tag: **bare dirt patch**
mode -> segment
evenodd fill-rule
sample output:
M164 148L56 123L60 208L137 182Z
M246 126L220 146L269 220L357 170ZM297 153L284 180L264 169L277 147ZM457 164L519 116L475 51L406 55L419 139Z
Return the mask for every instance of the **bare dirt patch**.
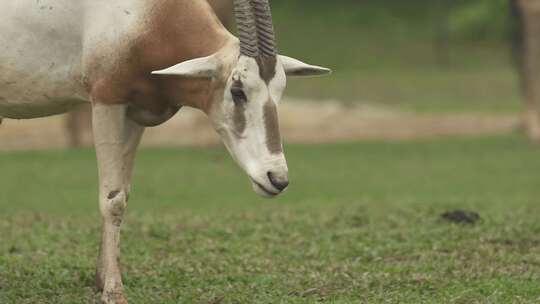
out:
M447 136L459 136L508 133L519 127L520 120L518 115L508 114L463 113L457 114L421 114L402 112L370 105L348 106L338 102L315 102L288 99L280 105L280 119L282 131L287 142L320 143L372 139L401 140ZM0 150L59 148L66 147L68 142L64 115L46 118L20 121L6 119L0 128ZM147 129L142 145L149 146L200 146L219 144L219 139L203 114L195 110L185 108L177 116L163 126ZM91 144L91 131L87 130L83 135L83 143Z

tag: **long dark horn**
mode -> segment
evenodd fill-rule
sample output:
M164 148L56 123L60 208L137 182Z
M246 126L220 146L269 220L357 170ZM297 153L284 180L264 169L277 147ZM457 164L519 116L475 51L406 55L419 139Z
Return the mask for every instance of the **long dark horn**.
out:
M257 35L257 28L255 16L251 5L250 0L234 0L234 10L237 26L237 33L240 40L240 50L241 54L246 56L255 58L259 56L259 51Z
M257 33L260 51L263 55L268 56L275 57L277 53L276 48L276 43L271 11L269 0L250 0L253 6L253 10L256 19Z

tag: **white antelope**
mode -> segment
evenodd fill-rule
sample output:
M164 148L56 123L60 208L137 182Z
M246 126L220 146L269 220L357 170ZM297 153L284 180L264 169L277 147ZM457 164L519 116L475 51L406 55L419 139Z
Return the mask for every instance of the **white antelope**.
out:
M206 113L235 161L245 170L256 192L267 197L276 196L288 187L288 171L278 126L277 106L286 85L286 76L305 76L325 74L330 70L277 54L268 0L234 0L234 6L239 38L234 37L221 24L206 0L0 0L0 116L17 119L40 117L66 112L78 104L88 102L92 103L94 138L98 164L100 209L103 223L100 255L98 261L96 279L97 286L102 292L102 303L126 303L118 261L120 229L130 190L130 181L135 153L145 127L158 125L168 120L183 106L195 107Z

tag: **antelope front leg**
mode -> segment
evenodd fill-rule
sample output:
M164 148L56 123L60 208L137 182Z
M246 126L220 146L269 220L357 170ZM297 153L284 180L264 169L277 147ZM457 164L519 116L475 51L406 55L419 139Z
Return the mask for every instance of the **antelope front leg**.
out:
M99 193L100 209L102 217L102 234L100 255L98 261L96 276L97 287L102 290L102 304L122 304L127 303L124 293L119 264L119 255L120 229L129 194L130 180L134 155L142 134L143 128L130 121L126 116L127 107L123 105L105 105L98 103L93 104L93 128L99 175Z

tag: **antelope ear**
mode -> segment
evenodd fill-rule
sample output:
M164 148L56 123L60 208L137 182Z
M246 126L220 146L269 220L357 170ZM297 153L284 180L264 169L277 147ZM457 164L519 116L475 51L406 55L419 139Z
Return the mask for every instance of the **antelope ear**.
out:
M282 55L279 55L280 60L287 76L317 76L329 74L332 72L331 69L314 65L310 65L296 59Z
M197 58L183 62L165 69L154 71L151 73L154 75L171 75L188 77L199 78L210 78L216 76L219 66L218 60L213 56L209 56L207 57Z

